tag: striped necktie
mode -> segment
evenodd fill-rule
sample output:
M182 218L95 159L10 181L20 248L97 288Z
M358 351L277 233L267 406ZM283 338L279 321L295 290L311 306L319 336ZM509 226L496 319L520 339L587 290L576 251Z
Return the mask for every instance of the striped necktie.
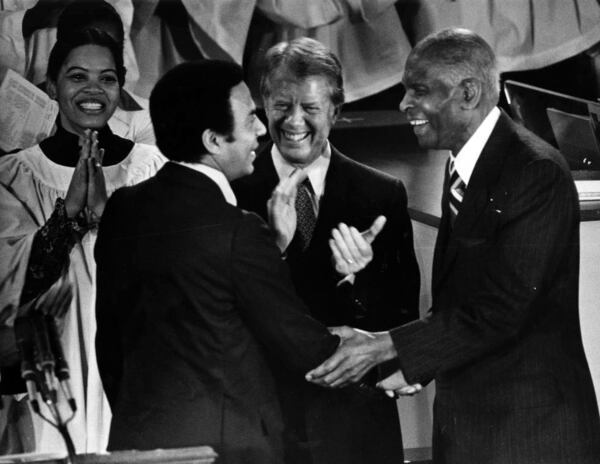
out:
M303 252L308 247L311 240L316 223L316 216L312 199L313 193L313 189L309 179L307 177L304 182L298 186L295 204L297 218L296 235L300 242Z
M449 172L449 191L448 200L451 213L452 224L459 213L465 190L465 184L457 172L455 165L455 158L451 155L448 166Z

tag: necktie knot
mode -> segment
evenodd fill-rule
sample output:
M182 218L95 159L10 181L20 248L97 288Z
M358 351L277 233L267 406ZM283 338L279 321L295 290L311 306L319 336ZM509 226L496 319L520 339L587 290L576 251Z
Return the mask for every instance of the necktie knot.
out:
M314 192L309 179L307 178L298 187L295 204L297 218L296 235L303 251L308 247L314 231L316 223L316 216L313 204L313 198Z

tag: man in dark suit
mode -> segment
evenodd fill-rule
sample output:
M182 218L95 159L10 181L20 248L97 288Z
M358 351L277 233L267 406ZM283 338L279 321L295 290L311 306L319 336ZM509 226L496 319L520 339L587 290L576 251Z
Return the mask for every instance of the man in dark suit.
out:
M403 81L407 90L400 107L406 114L422 147L451 150L442 202L442 217L434 257L433 282L433 306L427 318L384 333L366 334L347 328L338 331L349 345L307 376L318 383L338 386L357 379L371 366L383 360L395 359L400 370L380 383L380 387L400 393L414 393L423 384L436 379L436 397L434 406L433 455L434 463L532 464L539 463L600 463L600 428L596 399L582 344L578 313L579 227L578 197L569 169L558 151L512 121L496 107L499 95L498 74L493 51L481 37L463 29L449 29L425 38L410 52Z
M275 45L266 54L261 90L272 142L256 159L254 173L234 183L233 187L241 207L256 212L270 222L281 250L286 254L295 287L315 318L329 326L350 325L369 330L384 330L417 318L420 276L413 248L412 227L407 213L405 188L400 181L347 158L328 143L328 135L340 112L344 99L342 72L338 58L319 42L306 37ZM327 464L335 462L354 463L376 462L383 463L402 461L402 442L396 404L383 396L365 396L354 390L329 391L288 381L284 369L276 369L278 384L285 420L289 462ZM379 216L385 216L387 222L373 243L374 258L368 267L355 278L351 271L358 263L350 256L334 268L329 242L333 228L343 221L355 227L354 231L380 227ZM298 187L295 210L290 224L278 215L279 192L273 189L297 167L306 172L309 181Z
M170 160L156 176L136 186L121 189L112 196L104 211L95 252L97 263L97 354L100 373L113 413L108 449L145 449L211 445L224 463L281 463L282 458L280 409L264 351L273 351L286 367L289 377L301 383L305 372L334 352L339 340L313 319L295 293L288 272L266 224L257 216L239 209L228 181L251 172L258 136L265 133L239 66L215 60L178 65L161 79L151 94L150 109L159 148Z

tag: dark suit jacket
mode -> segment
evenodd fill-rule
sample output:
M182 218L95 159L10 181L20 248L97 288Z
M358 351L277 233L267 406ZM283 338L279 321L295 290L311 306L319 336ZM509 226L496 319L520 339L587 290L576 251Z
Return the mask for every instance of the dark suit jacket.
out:
M301 252L295 239L289 246L287 259L295 286L313 316L328 326L348 325L369 330L384 330L417 318L420 276L414 253L412 228L406 207L406 193L401 181L349 159L332 147L331 162L325 178L325 188L313 237L307 251ZM397 462L402 460L402 441L395 402L383 397L362 395L355 390L329 391L309 385L293 385L280 375L278 379L290 446L290 462L332 463ZM359 273L354 286L336 287L340 279L333 266L328 242L332 228L343 222L363 230L369 227L377 216L382 214L387 217L387 224L373 244L374 258L367 268ZM253 174L234 183L233 187L241 207L267 217L266 203L279 180L274 167L269 146L257 157Z
M152 178L135 186L119 190L109 200L101 222L95 253L98 279L96 344L99 369L113 413L108 449L144 449L210 445L220 454L219 460L228 463L281 462L281 416L270 370L265 361L264 349L274 352L288 368L288 376L302 383L304 373L331 355L339 341L309 316L295 293L286 268L266 226L260 218L228 204L216 184L203 174L169 162Z
M427 319L392 331L403 371L408 381L426 383L435 377L437 393L434 410L434 461L441 463L585 463L600 462L600 429L596 399L582 345L578 314L579 215L577 194L568 167L558 152L502 114L475 167L454 225L450 231L447 202L443 198L443 214L434 257L432 312Z

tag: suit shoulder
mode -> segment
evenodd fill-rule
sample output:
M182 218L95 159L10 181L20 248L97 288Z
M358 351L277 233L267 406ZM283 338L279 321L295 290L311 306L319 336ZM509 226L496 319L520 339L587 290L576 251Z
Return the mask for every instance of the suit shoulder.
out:
M525 165L541 162L544 164L550 163L555 165L562 171L567 173L570 172L567 162L560 152L554 147L524 127L518 124L513 122L515 137L514 143L516 149L511 152L515 154L514 158Z
M516 190L523 189L541 194L559 190L576 198L576 191L572 176L566 160L558 150L527 129L513 122L512 123L513 135L510 145L506 147L509 154L506 158L506 162L501 179L505 185L513 185Z
M358 189L366 191L371 195L386 196L399 190L406 196L406 190L403 182L399 179L389 174L350 158L336 151L336 159L335 163L340 175L344 176L346 180Z
M260 229L268 228L268 226L265 222L257 213L243 209L239 208L235 208L237 213L236 215L243 225L245 227Z

